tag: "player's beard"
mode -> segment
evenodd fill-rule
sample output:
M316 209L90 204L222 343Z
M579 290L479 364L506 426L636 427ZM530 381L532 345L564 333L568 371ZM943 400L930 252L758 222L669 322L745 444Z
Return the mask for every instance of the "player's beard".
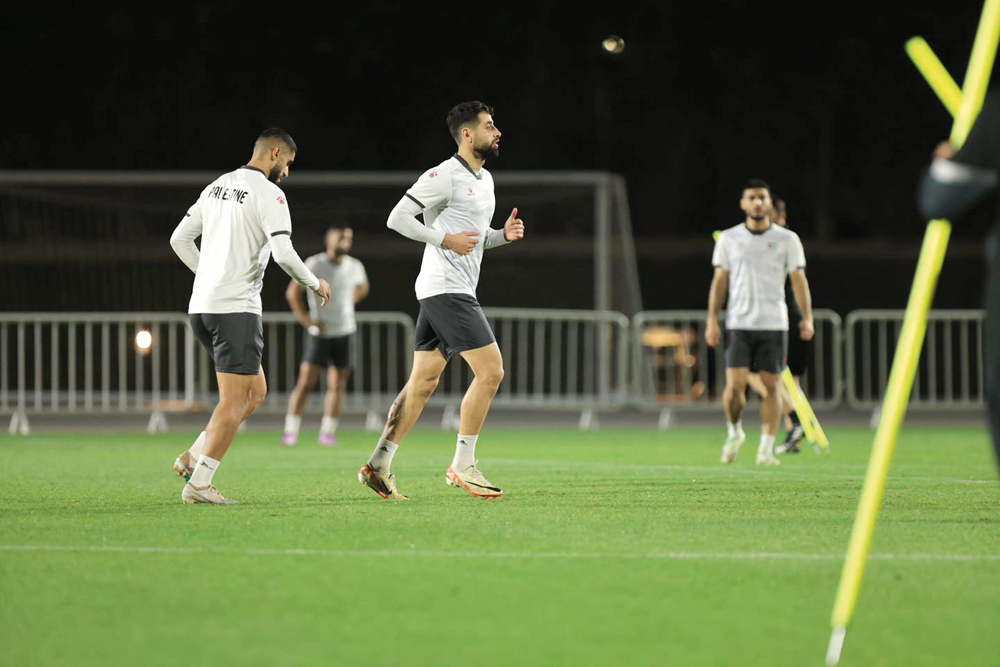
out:
M281 178L281 174L284 168L280 163L272 167L268 176L268 180L276 184L280 183Z
M473 151L477 159L483 160L497 158L499 155L499 149L492 144L490 144L484 147L482 146L474 147Z

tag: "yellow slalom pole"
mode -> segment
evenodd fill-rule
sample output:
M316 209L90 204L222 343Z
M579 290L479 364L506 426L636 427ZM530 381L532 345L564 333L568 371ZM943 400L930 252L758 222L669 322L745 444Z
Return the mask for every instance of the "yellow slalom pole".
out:
M815 419L810 419L808 415L813 414L809 406L807 400L796 384L789 368L787 367L781 372L781 378L792 401L794 408L799 416L802 427L808 441L812 444L819 442L817 433L813 425Z
M950 225L947 221L934 220L928 226L890 376L882 412L843 569L832 618L833 631L827 656L827 665L834 665L838 663L845 636L858 596L877 515L897 437L912 387L927 324L927 315L944 258L950 233Z
M917 68L937 95L939 99L953 117L958 114L962 98L962 91L927 43L922 37L914 37L906 42L905 50Z
M986 0L963 85L963 99L954 122L950 139L956 150L963 145L981 109L985 96L997 50L998 39L1000 39L1000 0Z
M928 224L886 392L883 408L841 577L831 621L832 631L825 662L831 667L838 664L849 624L855 608L892 455L910 393L926 329L927 316L947 247L951 226L947 220L934 220ZM982 106L1000 38L1000 0L986 0L979 25L962 92L962 100L952 128L951 143L957 150L964 143Z

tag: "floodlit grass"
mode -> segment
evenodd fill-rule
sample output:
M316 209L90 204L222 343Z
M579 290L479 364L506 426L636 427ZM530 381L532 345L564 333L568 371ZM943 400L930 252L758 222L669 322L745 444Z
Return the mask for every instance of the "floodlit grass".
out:
M788 456L777 470L753 466L754 432L734 466L718 464L722 432L716 431L486 432L479 444L480 467L507 495L500 501L477 500L443 484L454 436L444 433L414 432L397 455L394 470L409 503L388 503L357 483L356 473L375 442L370 434L343 432L337 449L321 449L309 432L292 451L279 446L277 432L240 434L214 481L239 507L184 506L170 465L195 434L39 434L27 439L0 436L0 634L4 664L143 665L177 664L262 665L819 665L826 650L830 612L873 435L865 429L830 430L834 454ZM1000 492L987 438L981 429L904 430L899 443L856 614L841 665L997 665L1000 653Z

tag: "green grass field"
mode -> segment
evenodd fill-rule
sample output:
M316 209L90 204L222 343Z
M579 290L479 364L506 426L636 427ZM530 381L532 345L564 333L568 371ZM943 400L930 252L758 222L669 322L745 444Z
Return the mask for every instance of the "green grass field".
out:
M454 445L448 433L415 432L397 454L394 470L409 503L385 502L357 483L356 473L375 442L370 434L346 432L336 450L321 449L307 432L293 451L277 445L278 433L240 434L215 480L220 489L243 504L232 508L181 505L182 481L169 471L173 460L195 434L37 434L28 439L0 436L0 663L15 665L444 665L822 665L829 631L829 617L873 435L866 429L830 430L835 453L818 457L808 450L772 470L753 466L754 432L735 466L719 465L720 429L714 430L566 432L487 432L478 443L481 469L506 490L502 501L477 500L443 484ZM1000 665L1000 491L985 431L923 428L904 431L900 439L863 587L841 665Z

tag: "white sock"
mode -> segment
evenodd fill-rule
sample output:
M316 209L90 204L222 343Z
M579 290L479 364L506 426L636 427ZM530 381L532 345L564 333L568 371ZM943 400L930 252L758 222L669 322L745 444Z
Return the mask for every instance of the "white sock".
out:
M455 455L451 466L453 470L460 471L475 463L475 448L479 435L458 435Z
M290 414L286 414L284 430L285 433L291 433L298 435L300 429L302 418L301 416L297 416Z
M190 484L197 488L203 488L211 485L215 473L221 462L203 454L199 456L195 470L190 479Z
M339 424L339 418L324 416L321 423L320 432L322 434L335 434Z
M392 460L399 445L383 438L380 438L372 455L369 461L369 465L375 470L381 472L389 472L391 467Z
M734 437L738 434L743 432L742 425L742 420L738 420L737 422L733 423L727 423L727 433L728 437Z
M775 435L763 435L762 433L758 453L761 454L772 455L775 441Z
M202 431L188 451L191 458L193 459L197 459L202 455L206 440L206 431Z

